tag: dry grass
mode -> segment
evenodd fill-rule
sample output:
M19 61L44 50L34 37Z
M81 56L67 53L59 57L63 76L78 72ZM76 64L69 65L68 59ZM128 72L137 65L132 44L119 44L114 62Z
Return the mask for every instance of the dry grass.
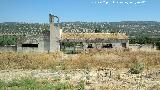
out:
M101 67L118 68L129 68L133 66L134 64L138 63L142 63L144 64L146 68L150 68L159 67L160 65L160 53L156 53L142 52L100 52L96 53L95 52L91 53L86 53L88 54L84 53L76 56L78 57L76 58L67 59L63 62L70 68L97 68Z
M10 52L8 53L0 53L0 69L46 69L55 67L55 64L56 66L58 60L56 59L60 59L57 57L60 57L58 53L50 54L44 54L28 53L18 53Z
M61 53L44 54L30 53L22 53L6 52L0 53L0 67L1 71L3 69L82 69L97 68L101 67L118 68L129 68L135 64L136 63L142 63L144 64L146 69L149 68L151 68L160 67L160 53L158 52L125 52L105 51L101 51L99 52L95 52L85 53L70 55L65 55ZM63 56L63 60L62 58Z
M86 40L86 39L90 40L95 39L124 39L124 40L128 39L128 36L124 35L126 34L120 33L115 34L113 33L78 33L80 34L72 33L62 33L62 39L81 39Z

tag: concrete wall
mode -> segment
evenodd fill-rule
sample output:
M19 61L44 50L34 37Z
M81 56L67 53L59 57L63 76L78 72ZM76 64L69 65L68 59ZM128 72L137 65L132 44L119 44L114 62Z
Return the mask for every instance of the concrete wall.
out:
M43 49L44 47L44 52L47 52L48 53L50 49L50 34L48 33L46 34L45 34L43 39L44 43Z
M39 52L44 53L42 52L48 53L50 49L50 32L48 31L44 32L42 34L35 36L28 36L30 37L26 36L25 39L24 38L21 43L20 41L17 45L17 51L20 52ZM31 47L22 47L22 44L38 44L38 45L37 49L35 46L35 48Z
M0 52L16 52L17 51L17 47L15 46L0 46Z
M153 52L158 51L156 46L151 45L151 44L146 45L142 44L144 45L136 44L130 44L129 47L131 51L144 51Z
M26 47L22 47L22 52L39 52L38 48L34 48Z
M17 48L17 52L42 52L40 51L39 51L38 47L22 47L22 45L18 45Z
M38 44L38 52L44 52L45 51L44 46L44 42L45 44L43 37L41 37L40 39L39 37Z

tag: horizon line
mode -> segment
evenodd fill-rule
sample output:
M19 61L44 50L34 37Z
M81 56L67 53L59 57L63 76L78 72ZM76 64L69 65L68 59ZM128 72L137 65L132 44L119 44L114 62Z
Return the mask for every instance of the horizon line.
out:
M148 20L124 20L120 21L63 21L59 23L72 22L89 22L87 23L94 22L98 22L96 23L103 22L158 22L159 24L160 21L156 20L158 21L152 20L154 21ZM6 21L4 22L0 22L1 23L33 23L46 24L50 22L18 22L14 21L16 22L12 21ZM56 23L56 22L55 21L55 23Z

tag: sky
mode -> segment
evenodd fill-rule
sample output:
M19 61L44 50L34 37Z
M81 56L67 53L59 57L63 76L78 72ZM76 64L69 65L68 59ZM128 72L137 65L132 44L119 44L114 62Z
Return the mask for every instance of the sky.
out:
M40 23L49 23L48 14L50 13L55 15L59 17L61 22L72 22L76 21L93 22L108 22L129 21L160 21L160 0L0 0L0 22L19 22Z

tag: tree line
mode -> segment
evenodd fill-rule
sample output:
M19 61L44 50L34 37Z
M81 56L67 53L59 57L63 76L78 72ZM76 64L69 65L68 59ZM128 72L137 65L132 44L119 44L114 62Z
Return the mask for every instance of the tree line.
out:
M156 38L153 38L145 36L138 36L140 37L129 38L129 43L132 44L151 44L157 46L158 49L160 49L160 37Z
M17 36L13 35L2 35L4 36L0 36L0 46L11 45L16 45L17 40Z

